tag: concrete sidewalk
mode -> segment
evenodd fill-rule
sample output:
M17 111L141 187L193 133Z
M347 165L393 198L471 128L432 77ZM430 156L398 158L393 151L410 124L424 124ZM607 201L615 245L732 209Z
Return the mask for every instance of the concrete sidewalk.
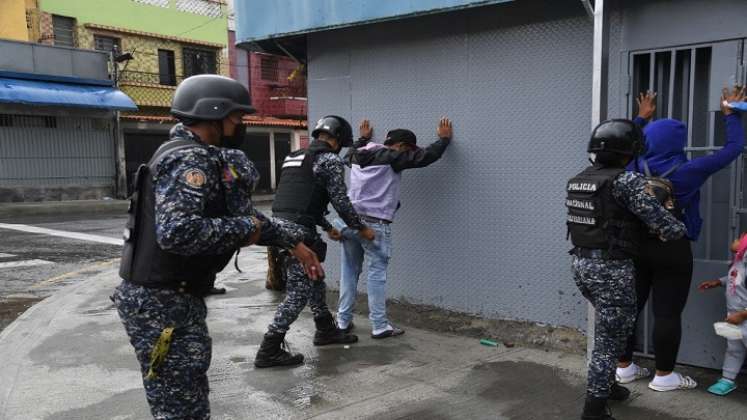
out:
M584 360L580 355L524 348L484 347L475 339L408 328L405 319L396 320L407 329L405 336L379 341L368 338L369 324L360 316L356 321L361 341L353 346L312 347L313 322L307 309L287 336L292 348L305 354L308 360L302 367L255 370L251 362L281 295L264 289L264 251L254 248L241 254L242 274L229 267L220 282L230 290L226 296L208 298L209 324L214 345L210 371L212 412L215 419L368 419L578 419L584 395ZM0 334L0 419L14 420L49 419L146 419L150 417L135 356L108 297L119 280L115 264L94 278L68 287L30 309ZM611 406L616 419L745 419L745 391L739 390L725 398L712 397L704 391L706 382L696 391L661 394L646 390L644 381L634 385L634 397L628 402Z

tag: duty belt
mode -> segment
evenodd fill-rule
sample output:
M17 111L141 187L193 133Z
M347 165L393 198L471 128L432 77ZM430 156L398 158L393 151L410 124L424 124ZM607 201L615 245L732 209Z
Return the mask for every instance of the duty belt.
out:
M365 215L360 215L360 218L364 221L371 223L382 224L391 224L392 222L388 220Z
M614 255L609 252L605 250L597 249L592 249L576 247L571 250L569 254L576 256L580 258L602 259L609 260L619 260L628 259L631 257Z

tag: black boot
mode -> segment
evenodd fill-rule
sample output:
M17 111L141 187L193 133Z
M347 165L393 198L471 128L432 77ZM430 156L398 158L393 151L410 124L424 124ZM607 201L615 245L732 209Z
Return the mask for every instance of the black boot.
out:
M278 366L292 366L302 364L305 357L301 354L293 354L285 350L286 346L284 340L285 334L267 332L264 337L254 361L255 368L264 368Z
M581 418L583 420L615 420L609 413L607 406L607 399L603 398L598 398L587 396Z
M631 393L629 389L618 384L619 383L614 383L611 387L610 391L609 400L614 401L624 401L628 399Z
M314 337L313 344L317 346L332 344L348 344L358 342L358 337L353 334L346 333L338 328L330 312L328 312L318 317L315 317L316 332Z

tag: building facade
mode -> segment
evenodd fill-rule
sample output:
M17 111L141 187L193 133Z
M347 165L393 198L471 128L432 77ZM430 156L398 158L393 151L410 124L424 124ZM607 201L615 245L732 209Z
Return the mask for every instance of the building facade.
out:
M391 2L385 8L367 0L347 8L336 2L295 2L293 6L309 12L280 16L286 1L253 0L237 4L237 39L240 46L278 44L303 56L308 66L309 111L311 120L336 112L355 122L370 118L380 136L389 129L403 126L414 130L423 143L430 141L438 118L445 114L454 121L455 139L442 161L426 169L404 175L402 207L393 230L394 256L390 271L390 295L397 299L490 318L532 322L585 330L587 306L571 280L565 222L564 189L566 180L586 165L585 149L590 130L592 102L593 23L581 2L573 0L457 1ZM633 117L636 93L650 88L659 92L658 117L680 118L690 126L688 149L691 156L705 155L723 146L723 127L719 113L720 88L745 80L746 9L740 0L634 1L604 1L610 9L606 113L611 117ZM693 245L697 263L693 282L722 275L728 265L728 241L747 228L743 188L744 160L717 174L702 190L705 224L702 238ZM723 318L723 296L691 293L685 316L681 362L704 366L720 366L724 342L713 334L712 323ZM652 353L646 318L641 324L640 352ZM338 277L336 252L330 252L329 278ZM268 14L257 21L258 9Z
M138 109L130 98L116 88L109 77L109 55L104 53L5 40L0 40L0 202L114 198L119 192L118 180L123 174L119 172L117 163L121 156L117 148L116 112Z

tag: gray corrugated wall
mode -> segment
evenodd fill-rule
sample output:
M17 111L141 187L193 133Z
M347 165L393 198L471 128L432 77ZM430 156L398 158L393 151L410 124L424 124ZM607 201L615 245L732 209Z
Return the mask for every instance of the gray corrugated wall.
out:
M585 149L590 123L592 24L577 1L553 2L523 1L501 6L309 35L309 90L311 121L326 113L340 113L356 123L365 117L372 120L379 140L391 127L413 128L422 144L434 140L436 122L442 114L454 120L456 136L443 160L426 169L406 171L403 183L402 208L393 227L393 257L390 269L389 296L493 318L522 319L581 328L585 325L585 302L577 292L570 275L563 207L563 192L566 179L585 165ZM336 287L339 274L339 248L332 246L328 263L330 287Z
M5 187L21 186L26 187L59 186L65 185L80 186L113 186L115 173L113 144L111 126L108 120L79 117L44 117L14 114L12 127L0 125L0 186ZM56 127L46 127L44 118L55 118Z

